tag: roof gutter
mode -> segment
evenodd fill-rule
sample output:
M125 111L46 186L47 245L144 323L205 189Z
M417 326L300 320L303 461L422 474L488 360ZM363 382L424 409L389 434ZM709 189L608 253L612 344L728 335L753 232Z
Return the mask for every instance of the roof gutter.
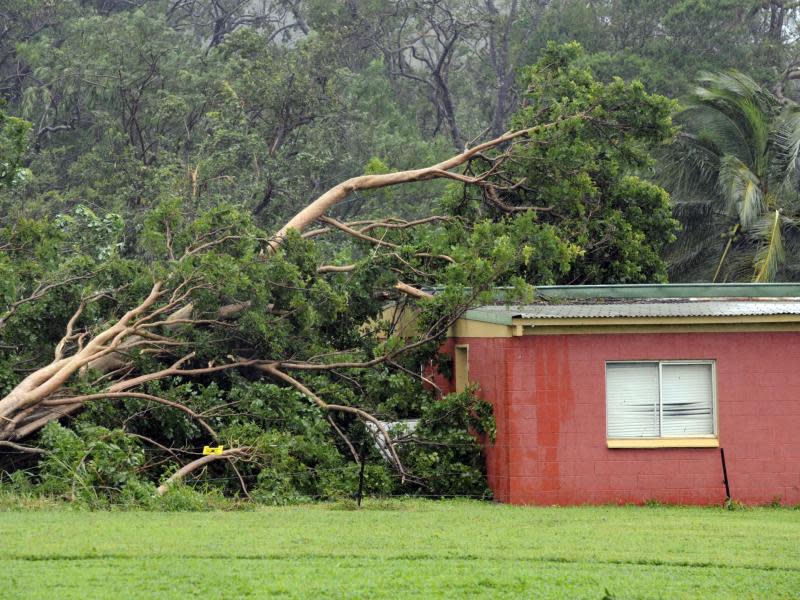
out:
M749 315L727 316L674 316L652 317L593 317L571 318L533 318L511 317L509 325L516 327L596 327L611 326L618 327L642 325L702 325L735 324L788 323L795 323L800 324L800 315L785 314L781 315Z

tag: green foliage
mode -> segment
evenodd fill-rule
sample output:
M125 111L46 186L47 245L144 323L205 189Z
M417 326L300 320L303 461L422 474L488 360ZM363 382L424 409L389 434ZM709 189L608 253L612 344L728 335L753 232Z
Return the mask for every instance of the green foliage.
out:
M485 480L485 467L481 441L493 444L495 437L495 424L491 405L477 397L473 388L459 394L451 394L424 407L417 427L412 436L425 441L420 444L411 444L403 448L403 457L412 469L413 473L425 481L424 493L445 496L451 495L490 498L491 494Z
M181 484L170 485L167 492L162 496L156 498L151 496L139 499L135 502L129 503L128 508L143 508L148 510L172 512L184 512L215 511L236 509L243 507L227 498L216 488L197 488Z
M493 232L485 237L504 239L500 229L508 231L509 251L521 252L522 263L515 273L531 283L634 283L666 280L666 266L661 257L662 247L673 240L678 224L672 219L667 192L635 175L644 173L653 165L648 151L673 136L670 114L674 104L664 97L648 94L640 82L626 83L618 78L603 84L579 61L585 54L577 43L561 45L549 44L540 61L523 71L527 104L511 118L514 129L533 128L529 138L511 147L509 162L513 165L498 183L496 209L490 212ZM451 194L445 202L459 214L475 214L478 204ZM533 209L513 218L507 218L505 206ZM506 182L520 183L509 188Z
M122 431L87 425L74 430L65 428L55 423L49 423L41 433L41 445L47 452L39 465L39 477L43 480L39 490L46 495L64 496L92 507L102 507L113 501L128 503L133 499L141 500L152 494L153 488L139 479L138 472L146 460L139 441Z
M214 17L225 32L207 49L202 37L176 30L152 2L107 13L81 7L73 15L65 5L63 19L32 33L11 50L32 76L19 91L16 112L40 124L29 166L34 174L14 193L0 200L0 212L11 211L22 197L42 214L69 213L76 204L91 206L96 213L120 213L130 231L141 225L143 210L179 196L193 199L195 211L228 202L252 209L261 223L275 225L294 212L322 187L360 170L374 154L392 157L392 167L401 169L438 156L438 143L420 138L411 113L394 99L383 65L377 60L354 72L345 57L332 57L328 43L313 36L287 44L272 36L271 27L258 27L271 17L244 19L254 27L227 26L243 17L231 15ZM198 34L206 23L196 14L189 18ZM185 7L175 7L171 17L182 20ZM385 208L368 201L377 212ZM7 124L24 123L9 117Z
M703 70L716 70L734 67L754 73L760 78L773 76L770 71L787 58L791 48L786 31L775 31L779 27L789 25L776 22L783 8L772 13L768 5L737 0L613 0L608 2L592 3L572 1L551 3L545 11L538 31L531 37L528 53L540 52L548 41L564 42L579 41L588 51L584 61L596 71L601 79L608 81L615 76L643 81L649 90L679 98L691 88L694 78Z
M5 114L2 109L3 105L0 101L0 189L4 186L10 186L21 182L25 178L26 174L21 165L23 155L27 149L29 141L28 134L31 126L29 122Z
M97 216L91 209L83 205L78 205L74 210L74 214L70 215L58 214L54 221L55 226L63 230L67 239L74 240L71 250L76 253L88 256L95 260L102 261L106 260L116 253L122 244L121 240L124 224L121 216L114 213L107 214L102 217Z
M253 458L236 466L218 460L203 473L207 491L232 496L247 494L261 503L283 504L353 495L359 476L351 444L367 449L366 492L372 494L415 493L488 497L480 441L493 439L491 407L468 393L439 399L413 374L436 354L451 318L472 305L489 299L497 285L510 285L509 298L529 299L532 285L574 278L645 281L659 276L658 246L671 230L665 192L629 173L648 164L647 147L669 132L668 102L645 94L638 84L598 84L589 72L573 65L581 50L575 46L551 47L549 58L528 73L542 114L522 110L517 120L543 119L533 144L512 147L513 165L547 194L541 199L522 189L504 201L523 205L541 201L552 207L553 218L533 210L511 215L499 214L472 191L451 185L442 201L454 217L409 230L388 228L378 234L393 252L378 252L366 242L316 241L292 232L276 253L268 249L269 231L259 228L247 207L219 202L199 212L194 195L164 194L130 223L114 213L98 213L82 204L55 220L22 221L6 230L13 241L0 255L2 267L25 284L4 290L9 298L19 298L43 280L63 282L42 298L12 313L2 335L12 344L2 350L4 387L10 388L20 380L19 359L45 361L82 299L90 298L74 325L88 334L99 331L146 297L155 277L173 294L184 289L197 325L163 325L152 334L166 335L175 348L192 348L190 368L226 363L238 357L284 357L299 361L346 361L383 360L377 368L297 373L296 378L329 404L360 408L386 419L421 418L413 443L403 444L402 455L413 477L402 481L380 454L360 421L344 414L331 423L315 402L281 384L264 382L258 370L221 371L200 378L164 377L141 386L141 390L174 405L137 397L93 401L77 418L73 429L48 429L41 442L57 450L43 459L38 471L41 493L66 494L89 504L149 505L148 494L177 467L166 448L197 449L210 442L208 427L214 428L224 446L252 448ZM409 341L380 320L383 293L401 280L440 287L440 294L418 306L419 330L434 332L410 350L399 352ZM125 372L145 375L168 367L180 354L170 346L154 354L133 348L125 353ZM105 374L87 369L67 383L72 394L99 392ZM327 258L353 260L354 270L329 276L317 272ZM583 121L589 117L622 123L621 131L594 131ZM242 306L233 320L220 321L220 309L230 305ZM384 160L370 159L365 170L376 173L391 168ZM115 460L129 461L114 480L110 464ZM382 203L402 202L402 196L387 192ZM189 407L205 420L205 426L178 405ZM544 147L544 160L532 153ZM245 33L230 40L248 41Z

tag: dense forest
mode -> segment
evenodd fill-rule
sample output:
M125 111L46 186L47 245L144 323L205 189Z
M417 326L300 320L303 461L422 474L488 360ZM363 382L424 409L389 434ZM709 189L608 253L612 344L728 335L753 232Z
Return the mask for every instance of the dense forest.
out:
M98 506L112 502L195 504L214 494L281 503L350 495L362 473L368 494L487 495L479 441L492 438L491 408L472 391L444 396L430 374L452 369L438 350L452 321L504 285L510 298L530 299L534 285L687 281L797 281L800 277L800 103L800 2L755 0L3 0L0 17L0 490L64 497ZM412 333L381 317L388 301L414 311L417 325ZM419 420L415 429L385 426L403 419ZM222 454L202 455L206 445L223 445Z

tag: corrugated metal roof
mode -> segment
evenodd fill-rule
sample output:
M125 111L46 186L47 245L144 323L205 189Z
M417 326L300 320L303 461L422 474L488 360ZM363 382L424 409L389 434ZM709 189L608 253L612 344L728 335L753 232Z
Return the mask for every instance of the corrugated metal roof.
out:
M784 300L744 300L740 299L718 300L706 300L698 299L666 302L618 302L596 303L536 304L520 306L484 306L468 312L465 318L493 322L508 322L512 318L539 319L602 318L722 317L769 315L800 315L800 299Z

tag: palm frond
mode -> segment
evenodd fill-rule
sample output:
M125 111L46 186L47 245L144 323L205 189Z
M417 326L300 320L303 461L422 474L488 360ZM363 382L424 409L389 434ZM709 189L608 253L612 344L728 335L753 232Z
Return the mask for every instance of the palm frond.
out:
M733 247L730 254L727 259L723 268L723 273L717 281L721 283L742 282L750 282L753 278L753 251L752 244L748 244L742 243Z
M749 163L759 178L766 177L769 164L769 148L771 132L771 114L761 109L757 102L750 98L740 100L738 107L743 117L743 124L748 133L749 141L748 148L750 156Z
M800 108L796 105L791 105L786 107L778 119L773 137L775 150L772 168L774 180L786 191L793 191L800 169Z
M708 148L713 150L719 156L730 154L738 156L747 163L752 156L749 147L749 135L740 118L721 111L715 106L699 103L692 103L675 117L675 122L685 130L690 132Z
M734 156L726 155L721 160L717 184L721 193L727 204L729 211L737 213L743 230L748 231L764 212L764 201L761 183L756 175L741 160Z
M781 232L781 218L779 210L775 210L773 214L768 215L759 221L753 231L754 236L761 242L756 253L754 262L755 272L753 278L753 282L766 282L773 281L785 259L785 255Z
M743 73L733 70L712 73L704 72L699 75L697 80L701 84L693 90L693 97L704 103L717 106L719 110L725 111L734 107L739 102L743 100L750 101L765 113L769 113L781 105L778 99L751 78Z
M681 222L682 229L676 240L664 248L663 256L667 263L670 281L708 281L716 268L725 240L718 232L730 229L731 225L730 218L716 210L716 200L706 201L673 201L673 216Z
M718 73L703 73L699 80L702 85L696 87L690 101L691 105L708 109L709 114L705 114L701 130L708 130L711 135L721 143L725 140L738 142L733 149L726 143L725 153L738 155L759 177L764 177L769 164L769 148L772 129L771 124L780 109L780 102L769 92L747 76L734 70ZM718 119L723 115L728 122L720 124Z
M671 192L684 198L698 198L706 201L709 196L716 195L715 185L719 168L719 155L716 148L707 140L688 133L680 132L670 145L663 148L659 154L661 166L658 177L658 182Z
M674 119L682 128L675 141L661 157L663 168L660 179L672 194L674 214L684 226L677 240L664 250L671 278L702 278L707 281L768 281L794 274L800 278L800 224L783 215L800 215L800 106L792 102L782 103L776 96L747 76L734 71L718 73L704 73L685 107ZM696 205L705 205L707 212L694 213Z
M784 263L780 275L782 281L800 281L800 219L789 217L782 210L781 215L781 239L784 251L785 257Z

